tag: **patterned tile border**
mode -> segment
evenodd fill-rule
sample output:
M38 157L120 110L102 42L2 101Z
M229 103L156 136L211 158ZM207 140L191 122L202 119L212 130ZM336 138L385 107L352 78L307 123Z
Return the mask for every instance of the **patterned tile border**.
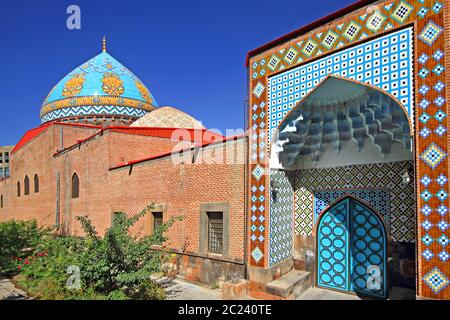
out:
M418 239L426 238L427 233L434 240L429 246L418 240L418 295L431 298L450 299L450 286L445 285L450 279L450 260L448 256L449 249L442 246L435 240L450 236L448 205L448 184L440 186L437 179L442 175L448 177L448 154L449 147L446 132L449 128L447 118L447 101L450 97L446 86L450 79L446 70L448 63L445 54L450 39L448 30L444 30L444 9L444 1L428 0L389 0L367 8L362 8L346 16L297 38L252 57L249 62L249 124L252 129L250 143L250 155L249 198L254 195L263 200L256 204L254 208L260 218L255 225L256 229L248 231L249 239L253 234L258 238L261 234L268 240L268 220L270 204L268 199L270 180L268 176L269 145L267 144L268 126L268 77L291 68L299 66L325 55L391 32L410 25L414 28L414 104L416 108L415 117L415 147L416 191L418 211ZM269 267L269 248L266 242L250 241L249 256L251 266ZM420 182L426 176L432 180L427 187ZM254 204L250 202L250 211ZM447 15L447 26L450 26Z

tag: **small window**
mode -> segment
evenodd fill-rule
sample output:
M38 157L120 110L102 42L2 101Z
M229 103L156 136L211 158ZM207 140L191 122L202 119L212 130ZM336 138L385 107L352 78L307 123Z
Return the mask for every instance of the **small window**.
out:
M29 195L30 191L29 179L27 175L24 180L24 195Z
M124 214L121 212L113 212L111 218L111 225L113 225L119 215Z
M162 225L163 221L163 213L161 212L153 212L153 230L155 230L160 226Z
M77 174L75 172L72 177L72 199L79 198L79 178Z
M3 195L0 195L0 208L3 208Z
M17 183L17 197L20 197L21 195L21 188L19 180Z
M208 220L208 251L212 253L216 253L221 254L223 253L223 212L207 212Z
M35 174L34 179L34 192L37 193L39 192L39 178L37 174Z

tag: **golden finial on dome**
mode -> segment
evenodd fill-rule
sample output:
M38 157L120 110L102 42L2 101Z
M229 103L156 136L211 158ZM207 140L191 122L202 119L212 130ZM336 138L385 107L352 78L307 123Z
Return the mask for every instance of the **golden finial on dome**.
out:
M105 52L106 52L106 38L104 35L102 45L102 51Z

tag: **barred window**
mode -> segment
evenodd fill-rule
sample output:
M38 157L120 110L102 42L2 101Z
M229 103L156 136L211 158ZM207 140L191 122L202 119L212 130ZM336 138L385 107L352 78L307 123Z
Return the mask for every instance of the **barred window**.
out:
M153 230L155 230L160 226L162 225L163 221L163 213L161 212L153 212Z
M223 253L223 212L207 212L208 220L208 251L212 253L216 253L221 254Z

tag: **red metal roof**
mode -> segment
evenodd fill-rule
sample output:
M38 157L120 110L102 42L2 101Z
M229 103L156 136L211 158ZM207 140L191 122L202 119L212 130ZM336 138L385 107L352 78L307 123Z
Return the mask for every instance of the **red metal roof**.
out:
M70 126L72 126L94 128L100 129L102 127L100 126L85 124L65 123L63 122L51 122L42 125L38 127L27 131L21 139L16 145L12 151L11 154L15 153L16 152L29 142L31 141L43 132L49 127L54 124Z
M347 14L355 10L378 1L380 0L361 0L352 4L329 15L317 20L298 29L274 40L267 43L247 53L246 59L245 66L248 67L250 58L253 56L268 50L277 45L297 37L314 29L322 25L334 20Z
M16 145L12 151L12 155L14 153L20 149L26 144L32 140L48 128L51 124L50 122L50 124L46 124L36 128L27 131L21 139Z
M212 141L204 142L200 144L196 143L196 144L190 147L186 147L173 150L172 151L163 153L140 159L129 161L125 163L121 163L114 166L108 170L113 170L121 168L148 161L153 160L164 157L169 156L172 154L176 154L178 153L192 150L194 147L201 148L214 144L227 142L229 141L241 139L245 137L245 133L241 135L226 137L222 137L217 140Z
M206 137L210 137L206 139L217 138L223 138L223 136L214 132L210 131L206 129L178 128L173 128L141 127L114 126L113 126L106 128L110 131L119 133L123 133L156 137L171 139L176 137L172 135L177 132L181 135L187 133L190 135L190 140L198 142L203 141Z
M188 132L190 141L197 143L213 142L224 138L223 136L214 132L204 129L165 128L143 127L112 126L108 127L104 127L99 131L83 139L77 141L73 144L65 148L54 153L53 156L56 156L79 145L80 144L88 141L100 134L107 131L119 133L156 137L170 139L172 138L173 133L177 131L182 134ZM185 138L184 134L182 138Z
M169 128L132 127L120 126L113 126L104 128L100 126L98 126L83 124L52 122L30 130L26 132L22 138L12 151L14 153L47 129L49 127L56 124L61 125L95 128L100 130L92 135L82 140L78 140L75 144L57 152L53 155L55 156L81 143L89 140L101 133L105 131L150 136L171 139L174 132L178 131L182 132L184 130L188 132L193 143L192 147L176 149L172 151L145 158L132 161L109 168L111 170L150 160L160 158L175 153L191 150L194 146L199 148L218 143L222 143L233 140L237 140L245 137L245 134L227 137L221 135L206 129L191 129Z

